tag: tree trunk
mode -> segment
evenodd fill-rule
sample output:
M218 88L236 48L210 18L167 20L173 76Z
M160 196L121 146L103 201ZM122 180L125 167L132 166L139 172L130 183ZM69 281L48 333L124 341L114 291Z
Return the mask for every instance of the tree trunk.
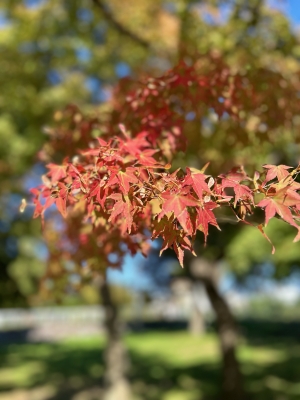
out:
M199 300L197 296L197 289L199 289L199 284L192 283L191 291L192 303L191 312L189 320L188 329L191 334L195 336L198 336L204 334L205 330L206 330L205 323L202 312L199 305Z
M192 306L191 314L189 320L188 329L190 334L194 336L198 336L202 335L205 331L205 327L202 314L199 309L194 303Z
M223 360L222 383L222 400L244 400L245 397L242 386L242 377L239 364L236 355L236 350L238 339L237 327L233 317L227 304L216 288L215 284L206 280L204 283L205 285L206 291L216 315Z
M101 400L117 400L115 399L130 400L131 396L130 384L126 376L129 365L128 354L122 342L122 331L121 324L118 317L117 307L113 303L108 284L104 278L100 285L100 289L105 315L105 325L107 337L107 345L105 351L104 394Z
M243 389L242 376L236 354L236 349L238 342L238 331L236 323L227 303L218 290L216 282L216 269L213 265L202 259L197 259L193 264L191 270L203 283L207 294L213 309L216 315L217 325L220 341L223 362L222 375L222 383L221 387L222 393L221 400L245 400L245 395Z

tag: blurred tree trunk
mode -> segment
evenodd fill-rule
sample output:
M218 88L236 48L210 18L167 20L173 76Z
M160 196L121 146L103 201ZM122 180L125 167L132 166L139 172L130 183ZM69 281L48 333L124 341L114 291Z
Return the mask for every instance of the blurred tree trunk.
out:
M122 341L122 327L118 315L118 311L116 306L113 302L109 286L105 278L100 282L100 289L105 316L105 326L107 338L107 344L104 357L105 362L104 383L104 387L105 391L102 400L114 400L118 399L127 400L131 399L130 383L126 376L129 366L129 361L127 352Z
M219 336L223 362L222 375L222 384L221 388L222 392L221 396L222 400L245 400L245 396L243 388L242 376L239 363L236 356L236 350L238 342L238 330L233 316L228 305L223 297L219 292L217 286L217 280L216 267L211 263L206 260L198 258L193 261L190 269L193 276L203 282L206 292L216 316L217 327Z
M192 308L190 316L188 325L188 329L191 334L195 336L202 335L205 331L206 330L205 323L202 312L199 306L199 302L197 298L197 294L196 293L199 285L193 282L192 281L191 286Z

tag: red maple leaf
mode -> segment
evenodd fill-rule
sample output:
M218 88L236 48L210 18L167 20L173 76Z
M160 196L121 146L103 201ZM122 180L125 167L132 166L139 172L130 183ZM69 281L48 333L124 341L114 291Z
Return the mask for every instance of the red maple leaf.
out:
M36 199L33 199L33 201L35 205L35 212L34 210L33 218L36 218L43 214L44 210L44 208L40 202L38 198L34 198Z
M132 183L136 183L139 181L136 174L137 170L137 169L133 167L129 167L124 171L120 171L116 173L114 172L114 176L109 178L107 185L111 185L114 184L119 183L120 185L121 190L124 195L127 195L131 186Z
M61 214L64 218L67 216L66 200L67 199L62 197L58 197L55 199L55 203L57 207L57 208Z
M90 196L96 196L96 199L103 209L106 198L107 194L107 189L104 189L103 186L103 181L100 181L99 183L98 181L92 190L91 189Z
M67 166L65 165L58 165L52 163L48 164L47 165L47 169L48 167L50 171L46 174L51 177L53 183L54 183L66 177L67 175Z
M166 215L161 220L157 219L153 221L153 238L160 236L164 239L161 250L160 255L168 248L173 248L176 254L180 264L183 268L184 249L188 250L192 252L193 255L197 255L193 251L191 242L182 229L177 229L174 223L174 218L172 215L169 219Z
M195 198L188 193L181 192L177 193L173 193L168 191L160 195L163 200L162 206L162 210L158 216L159 220L168 212L174 213L174 215L177 219L182 227L190 234L189 221L188 222L189 215L185 207L192 206L197 206L198 204Z
M218 207L217 203L211 202L206 202L208 203L203 203L203 206L199 207L196 208L197 215L196 222L196 228L201 231L203 232L205 239L205 243L207 238L209 225L210 224L216 227L220 230L220 229L215 216L212 210Z
M159 166L157 161L151 156L159 151L158 150L148 149L146 150L144 150L138 154L137 155L138 160L138 164L140 164L144 166L144 167L148 167Z
M107 197L116 200L113 207L111 214L109 218L109 222L116 223L121 220L121 231L124 235L126 232L131 233L132 223L133 225L133 219L134 209L128 197L123 195L119 193L115 193Z
M173 248L181 266L183 269L184 251L185 250L189 250L195 257L196 255L196 254L193 249L192 246L191 242L187 236L181 235L180 235L174 243L173 246Z
M278 178L279 181L284 179L285 178L289 175L289 172L287 170L292 168L292 167L284 165L278 165L280 166L272 165L264 165L263 167L268 170L268 171L266 175L265 182L269 182L271 180L275 178Z
M134 137L135 138L131 138L125 133L124 132L126 131L122 131L126 139L127 140L121 140L120 138L120 148L126 152L134 156L138 155L141 151L143 149L147 147L149 147L149 143L146 139L149 133L145 132L141 132Z
M206 179L209 177L201 172L201 171L194 168L186 168L187 174L187 176L184 183L186 185L191 185L198 196L200 200L201 198L202 200L203 192L210 194L211 192L206 181Z
M260 201L257 205L259 207L265 208L265 224L267 225L270 219L274 217L277 213L280 217L298 230L298 233L294 240L295 241L300 240L300 227L296 223L294 219L291 211L288 204L293 205L299 204L299 199L296 199L282 193L278 193L272 197L268 197Z
M235 195L234 206L236 206L237 202L240 200L250 200L253 204L253 193L251 189L247 186L239 183L239 182L229 179L225 178L223 179L222 180L222 185L223 189L228 188L233 188Z

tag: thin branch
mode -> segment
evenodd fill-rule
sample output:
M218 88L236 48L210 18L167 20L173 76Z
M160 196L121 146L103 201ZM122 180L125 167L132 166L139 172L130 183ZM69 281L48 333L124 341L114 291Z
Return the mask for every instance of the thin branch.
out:
M118 22L112 12L108 9L107 5L101 0L92 0L95 6L97 6L101 11L103 15L106 19L115 29L119 31L119 33L124 35L126 36L140 45L147 49L151 48L150 47L150 43L144 39L140 37L130 30L122 25L119 21Z

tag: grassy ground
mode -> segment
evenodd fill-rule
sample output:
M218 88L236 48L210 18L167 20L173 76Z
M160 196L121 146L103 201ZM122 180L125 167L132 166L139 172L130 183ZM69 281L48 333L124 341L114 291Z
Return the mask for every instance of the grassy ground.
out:
M101 399L100 383L103 372L103 339L95 338L69 340L53 344L13 344L0 347L0 400L74 400ZM184 331L175 332L155 332L128 334L125 340L130 351L131 361L130 375L136 400L187 400L218 399L218 385L220 378L220 358L216 335L210 334L200 337L192 337ZM254 400L293 400L300 399L300 338L288 336L278 337L268 334L262 341L256 331L248 341L244 338L239 350L239 357L241 361L247 390Z

